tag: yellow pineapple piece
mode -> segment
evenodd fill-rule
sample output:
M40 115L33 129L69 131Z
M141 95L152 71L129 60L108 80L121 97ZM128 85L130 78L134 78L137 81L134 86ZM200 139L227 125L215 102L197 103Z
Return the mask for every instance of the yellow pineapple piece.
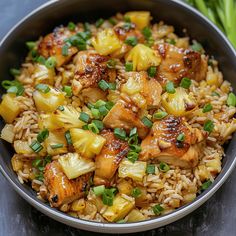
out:
M33 74L32 73L32 77L34 80L36 85L39 84L46 84L53 85L55 73L54 68L50 69L48 68L44 65L40 64L36 64L35 66L35 70Z
M131 22L135 24L137 27L137 28L141 30L142 29L145 27L147 27L150 23L151 18L150 13L151 12L145 11L130 11L132 12L127 12L125 15L125 16L130 18Z
M128 218L127 222L133 222L142 221L146 219L146 218L139 210L135 209L134 209L128 214Z

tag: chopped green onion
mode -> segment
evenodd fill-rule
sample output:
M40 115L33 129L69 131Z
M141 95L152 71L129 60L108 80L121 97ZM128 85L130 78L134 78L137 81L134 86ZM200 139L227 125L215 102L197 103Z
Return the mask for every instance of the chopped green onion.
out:
M145 39L149 39L152 35L152 32L150 28L149 27L145 27L144 29L143 27L142 34L144 35Z
M235 108L236 104L236 98L235 94L231 92L232 93L229 93L227 100L227 105L230 106L234 106Z
M18 96L21 96L24 92L24 88L23 86L19 81L15 80L11 81L7 80L3 80L5 81L2 81L2 87L8 90L6 91L9 93L14 93Z
M133 63L131 62L126 62L125 65L125 71L128 72L133 70Z
M213 108L211 104L205 104L202 110L203 114L204 113L211 111Z
M38 56L38 52L36 50L32 50L31 53L32 60L35 62L36 61L37 61Z
M151 38L148 38L146 43L145 44L146 46L151 47L153 46L154 42L154 38L150 37Z
M159 167L160 171L165 172L169 171L170 169L169 165L163 162L162 161L159 165Z
M49 134L49 133L48 129L45 129L41 131L37 136L37 141L41 143L47 138L48 138Z
M195 41L194 41L192 45L191 46L192 50L193 50L197 52L202 52L203 48L201 44Z
M94 105L95 108L99 108L101 106L106 105L106 102L102 100L100 100L96 101L96 103Z
M130 146L130 150L136 152L137 153L141 152L142 149L140 148L142 147L136 144L131 144Z
M116 83L109 83L109 89L112 90L116 90Z
M88 124L84 125L82 127L83 130L88 130Z
M138 44L138 40L137 37L133 36L130 36L126 38L125 43L131 46L134 46Z
M108 84L105 80L101 80L98 82L98 86L104 91L107 91L105 90L109 89L109 82Z
M155 113L154 112L153 118L158 119L158 120L162 119L168 115L168 113L164 111L160 111Z
M1 84L2 86L2 87L6 89L10 88L10 87L15 85L14 82L15 81L5 80L4 81L3 80Z
M155 215L160 215L161 213L164 209L164 208L159 205L161 204L158 204L154 206L153 205L152 209Z
M182 78L182 79L180 83L180 87L182 87L186 89L188 89L189 88L191 84L191 80L187 77L186 77Z
M46 67L50 69L54 68L56 65L56 58L54 57L50 57L46 60L45 65Z
M32 41L28 41L27 43L26 41L26 45L30 51L36 47L36 42Z
M112 25L116 25L117 24L117 20L113 18L109 18L108 20Z
M105 186L104 185L100 185L100 186L93 187L93 191L96 196L99 196L103 194L105 190Z
M124 21L127 22L131 22L131 20L129 16L124 16Z
M95 23L96 28L98 28L104 23L104 19L100 18L101 19L98 19Z
M71 46L67 43L63 45L62 48L62 55L64 56L68 56L69 52L69 47Z
M65 92L67 97L71 97L72 95L72 90L71 86L69 86L65 85L62 90Z
M145 116L141 119L141 120L144 125L149 128L151 128L153 124L154 123Z
M213 121L209 120L207 120L204 124L203 129L208 132L209 132L209 133L213 131L214 127L214 125Z
M57 109L61 111L64 111L64 105L63 107L62 105L57 108Z
M113 59L109 59L107 62L107 67L111 69L115 68L116 64L116 61Z
M170 44L175 45L176 43L175 39L166 39L166 42Z
M98 109L100 113L102 116L106 116L107 115L109 111L106 107L105 104L104 106L100 106Z
M132 196L132 197L136 198L140 196L142 192L141 191L140 189L136 187L136 188L133 189L131 194Z
M105 107L109 110L111 110L114 105L115 104L111 101L107 101L109 102L106 102Z
M116 221L116 223L121 224L121 223L125 223L127 222L123 219Z
M30 148L36 153L40 152L43 148L43 146L36 140L35 140L31 143Z
M212 96L216 96L220 97L220 94L216 92L212 92L211 96L212 94Z
M61 148L65 145L62 144L54 144L49 146L53 149L55 149Z
M128 31L129 30L132 28L133 28L133 24L130 22L125 22L122 26L122 28Z
M182 142L184 142L185 138L185 134L184 133L180 133L177 137L177 139L176 137L177 141Z
M84 30L87 32L91 31L90 30L90 24L87 22L85 22L83 26L84 26Z
M20 71L19 69L11 68L10 70L10 74L13 76L19 76L21 72Z
M151 66L148 70L147 72L148 72L149 77L153 77L151 78L155 77L157 71L155 66Z
M76 27L76 26L73 22L69 22L67 26L67 27L70 31L74 31Z
M45 57L44 57L40 55L37 59L37 62L43 65L45 65L46 60Z
M68 145L72 145L72 140L71 135L69 130L65 132L65 137Z
M94 108L94 105L90 103L87 103L87 106L89 109Z
M138 153L133 151L129 151L127 155L127 159L131 162L133 163L138 160Z
M38 168L38 165L39 167L42 161L42 159L36 159L32 161L32 166L36 168Z
M18 88L15 86L10 87L7 91L7 93L12 93L16 94L18 92Z
M87 113L83 112L81 112L79 118L80 120L86 123L88 123L88 122L90 118L90 117Z
M136 135L134 135L128 139L128 143L130 146L135 145L139 144L138 143L138 136Z
M99 129L97 127L95 123L90 123L92 124L88 124L88 130L92 131L93 133L98 134L99 133Z
M102 198L103 204L110 206L114 205L113 204L113 201L115 194L117 190L114 188L110 188L112 189L105 189L102 195Z
M104 127L103 122L99 120L92 120L92 123L96 125L96 126L99 130L100 132Z
M78 31L77 36L84 40L85 43L90 37L91 39L91 32L90 31L86 31L84 32L79 32Z
M151 164L148 164L146 170L147 173L150 174L155 174L155 165Z
M37 84L35 87L37 90L46 94L47 93L50 91L50 87L48 85L44 84Z
M209 180L205 182L204 182L201 187L201 190L207 190L205 189L209 188L212 183L213 182Z
M166 91L171 94L174 94L175 92L175 88L173 82L169 81L168 81L165 87Z
M100 114L99 110L95 108L91 108L91 113L93 117L93 118L98 119L100 119L101 114Z
M138 134L137 129L137 127L135 127L131 129L130 132L129 137L131 137Z
M126 136L126 131L124 129L120 128L116 128L115 127L114 132L115 137L116 137L122 140L125 140L127 135Z

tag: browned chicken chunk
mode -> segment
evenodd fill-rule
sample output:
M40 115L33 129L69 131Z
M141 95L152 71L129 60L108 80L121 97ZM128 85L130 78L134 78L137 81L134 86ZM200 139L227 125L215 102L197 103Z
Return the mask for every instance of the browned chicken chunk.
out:
M105 130L101 132L101 136L103 136L106 140L106 142L101 151L99 155L96 156L95 161L96 167L94 179L94 184L97 185L104 185L109 186L110 182L116 171L119 165L119 164L122 160L127 154L129 150L129 146L128 146L127 142L121 140L116 138L115 137L112 131L108 130Z
M133 127L137 127L139 138L143 138L147 135L148 131L148 129L141 121L135 112L132 111L132 106L120 100L112 107L112 108L106 116L104 117L103 122L106 127L114 129L115 128L122 128L129 132Z
M62 52L62 48L65 43L64 40L72 36L72 32L67 29L68 28L62 27L57 27L54 31L54 32L47 35L41 40L38 46L38 53L46 58L53 56L56 58L56 66L59 67L70 60L71 58L78 50L76 47L70 47L68 50L68 55L63 57Z
M75 60L76 67L75 74L75 79L81 84L82 88L95 87L96 87L98 82L103 79L107 80L109 76L109 71L106 65L106 63L108 59L108 57L104 56L102 56L92 51L81 51L76 55Z
M61 165L56 161L54 161L46 165L44 176L45 180L45 184L48 190L48 199L52 207L58 207L62 205L62 204L69 203L75 200L76 199L83 197L84 194L88 186L89 179L91 175L92 174L86 174L75 179L71 180L69 180L62 170Z
M188 49L179 48L169 44L158 44L157 49L162 58L161 63L158 68L157 74L157 78L163 86L167 81L172 81L176 83L179 83L183 77L187 77L194 80L199 81L205 78L207 70L207 60L202 58L201 54L192 50Z
M190 128L185 121L186 120L182 117L169 116L164 119L155 122L148 136L142 141L141 146L142 150L139 159L144 160L154 159L185 168L195 167L199 161L200 151L203 144L204 134L198 129L194 128ZM178 141L177 137L181 134L183 138L183 141Z

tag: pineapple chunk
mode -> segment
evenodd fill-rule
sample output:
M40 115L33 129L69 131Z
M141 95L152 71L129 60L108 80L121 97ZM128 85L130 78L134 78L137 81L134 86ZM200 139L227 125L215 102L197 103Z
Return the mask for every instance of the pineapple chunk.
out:
M85 206L85 201L82 197L82 199L75 200L72 204L71 206L71 210L77 212L77 211L81 211L84 210Z
M18 140L14 142L14 148L16 153L21 154L32 154L33 152L33 151L30 147L28 143L29 142Z
M91 158L100 153L101 150L106 141L106 139L99 135L92 133L91 131L74 128L73 127L70 131L71 136L74 148L75 148L76 152L87 158Z
M108 221L110 222L114 222L118 221L122 219L134 208L135 204L135 203L134 199L129 197L131 199L125 198L123 196L118 194L114 199L113 204L113 205L108 207L106 211L103 213L103 217Z
M121 182L118 183L117 186L119 193L125 194L127 195L131 195L132 189L133 191L133 186L127 181L123 179L122 178Z
M143 177L145 176L147 163L146 162L138 161L137 161L133 163L127 159L123 159L121 163L120 164L118 171L119 175L120 178L124 178L128 177L134 180L135 181L142 181Z
M129 95L133 95L137 93L141 92L142 88L143 80L142 82L142 77L140 76L128 76L128 79L126 83L121 87L121 91Z
M51 69L48 68L44 65L40 64L36 64L35 66L35 70L33 74L32 75L33 80L34 78L35 84L35 85L43 83L44 84L54 85L53 84L54 80L55 72L53 68Z
M41 130L45 128L49 129L50 130L54 130L58 129L58 126L53 119L53 115L51 114L40 114L39 117L38 123L39 127Z
M64 93L52 88L49 89L51 90L47 93L44 93L37 90L36 89L33 93L33 97L37 110L41 112L41 111L46 112L50 112L54 111L57 107L64 104L65 98Z
M49 132L49 136L48 137L45 141L46 148L48 153L49 154L53 156L53 155L57 155L67 153L67 142L64 135L64 132L58 131ZM52 145L56 145L59 144L63 147L55 148L51 148L55 146Z
M142 44L138 44L128 52L125 57L126 62L131 61L133 62L133 70L141 71L143 70L147 70L149 67L154 66L158 66L160 63L161 62L161 58L159 54L150 48Z
M12 157L11 161L12 167L15 172L21 170L23 168L23 164L24 164L22 160L19 159L17 154L16 154Z
M189 95L184 88L179 87L175 89L177 91L173 94L172 94L165 92L162 96L162 104L166 111L170 114L177 116L183 116L188 114L194 110L197 106L197 104L194 98Z
M97 52L102 55L108 55L121 48L122 45L120 41L113 30L111 29L106 29L102 31L97 33L97 36L94 38L92 38L91 42Z
M6 94L2 96L2 101L0 105L0 115L2 116L6 123L12 123L18 115L19 115L20 111L19 105L15 98L15 95L11 94Z
M6 124L2 130L1 133L1 138L6 141L10 143L13 143L14 137L15 135L13 130L14 128L15 127L11 124Z
M58 160L63 170L63 171L69 179L73 179L78 177L84 174L91 172L95 170L95 163L89 159L86 159L80 156L76 153L69 153L60 157Z
M210 160L206 162L206 166L209 171L214 174L220 173L221 169L221 162L220 158L217 158Z
M149 25L151 17L150 16L150 12L146 11L130 11L132 12L127 12L125 15L125 17L129 17L131 22L135 24L139 30L141 30L145 27Z
M62 128L62 127L66 129L75 128L82 128L83 124L84 126L85 124L83 121L79 120L80 114L80 113L77 109L72 106L68 105L69 106L63 106L63 110L61 110L57 109L53 114L51 120L52 118L52 122L56 124L57 128Z
M146 219L144 215L138 210L137 209L133 209L128 215L127 223L128 222L133 222L142 221Z

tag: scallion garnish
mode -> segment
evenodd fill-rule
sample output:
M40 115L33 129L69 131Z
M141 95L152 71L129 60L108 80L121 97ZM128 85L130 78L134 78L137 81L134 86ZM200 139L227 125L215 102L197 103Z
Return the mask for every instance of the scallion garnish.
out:
M2 81L2 87L8 90L6 91L9 93L15 93L16 95L17 96L21 96L24 92L24 87L19 81L15 80L11 81L7 80L3 80L5 81Z
M109 83L104 80L100 80L98 83L99 89L100 87L103 91L107 91L105 90L109 89Z
M127 135L126 136L126 131L124 129L120 128L116 128L115 127L114 132L115 137L116 137L122 140L125 140Z
M67 97L71 97L72 95L72 90L71 86L69 86L65 85L62 90L65 92Z
M65 137L68 145L72 145L72 140L71 135L69 130L65 132Z
M144 125L149 128L151 128L153 124L153 122L145 116L144 116L141 120Z
M41 143L47 138L48 138L49 134L49 133L48 129L45 129L41 131L37 136L37 141Z
M98 119L100 119L101 115L98 109L94 108L91 108L91 113L93 117L93 118Z
M57 109L61 111L64 111L65 107L64 109L64 105L63 107L62 105L57 108Z
M231 92L232 93L229 93L227 100L227 104L228 106L232 106L235 107L236 105L236 98L235 94Z
M36 47L36 42L32 41L28 41L27 43L26 41L26 45L30 51Z
M205 104L202 110L203 114L204 113L211 111L213 108L211 104Z
M194 41L192 45L191 44L191 49L197 52L200 52L201 53L203 49L202 45L199 43L195 41Z
M212 183L212 181L210 180L208 180L202 184L201 189L202 190L207 190L205 189L209 188Z
M84 112L81 112L79 118L80 120L86 123L88 123L88 122L90 118L88 114Z
M168 115L168 113L164 111L161 111L154 113L153 118L158 120L162 119Z
M104 104L103 106L101 106L98 108L99 112L102 116L106 116L107 115L109 111Z
M102 198L103 204L110 206L114 205L113 204L113 200L115 196L116 190L117 192L116 188L112 188L110 189L105 189L102 195Z
M146 173L151 174L155 174L155 165L151 164L148 164L146 169Z
M115 68L116 64L116 61L113 59L109 59L107 62L107 67L111 69Z
M54 57L49 57L45 62L45 66L50 69L54 68L56 65L56 58Z
M99 133L99 130L95 123L90 123L92 124L88 124L88 130L89 130L94 133L97 134Z
M117 24L117 20L114 18L109 18L108 20L112 25L116 25Z
M145 39L149 39L152 35L152 32L150 28L149 27L145 27L144 29L143 27L142 34L144 35Z
M108 110L112 110L111 109L114 105L115 104L111 101L107 101L109 102L106 102L105 106Z
M137 37L133 36L130 36L126 38L125 43L131 46L134 46L138 44L138 40Z
M47 93L50 91L50 87L48 85L44 84L37 84L35 87L37 90L46 94Z
M53 149L55 149L62 148L64 145L65 144L57 143L59 144L53 144L49 146Z
M160 215L161 213L164 209L164 208L159 205L161 204L158 204L154 206L153 205L152 209L155 215Z
M180 83L180 87L182 87L186 89L188 89L189 88L191 84L191 80L187 77L186 77L182 78L182 79Z
M76 27L76 26L73 22L69 22L67 26L67 27L70 31L74 31Z
M138 134L137 131L137 127L135 127L131 129L130 132L129 137L131 137Z
M43 65L45 65L46 59L42 56L40 55L39 57L38 55L37 62Z
M185 134L184 133L180 133L177 137L176 140L180 142L184 142L185 138Z
M98 28L104 23L104 19L100 18L101 19L98 19L95 23L96 28Z
M43 148L44 147L40 144L41 143L36 140L35 140L31 143L30 148L36 153L40 152Z
M166 42L170 44L175 45L176 43L175 39L166 39Z
M66 43L66 45L65 43L62 47L62 55L64 56L68 56L69 52L70 45Z
M210 133L211 132L212 132L214 128L214 124L213 121L209 120L208 120L204 123L203 128L204 130Z
M169 171L170 169L169 165L163 162L162 161L159 165L159 167L160 171L165 172Z
M147 72L148 72L149 77L153 77L152 78L156 76L156 73L157 71L155 66L151 66L148 70Z
M140 196L142 192L141 191L137 186L135 189L134 187L131 193L131 196L135 198L139 197Z
M126 62L125 65L125 71L128 72L133 70L133 63L131 62Z
M141 146L140 146L136 144L131 144L130 146L130 150L137 153L141 152Z
M138 153L134 151L129 151L127 155L127 159L131 162L133 163L138 160Z
M96 101L96 103L94 105L95 108L99 108L101 106L106 105L106 102L102 100L100 100Z
M103 122L99 120L92 120L91 124L92 123L96 125L96 126L99 130L100 132L104 127Z
M93 187L93 191L96 196L100 196L104 193L105 189L105 186L104 185L100 185L100 186Z
M112 90L116 90L116 83L115 82L113 83L109 83L109 89Z
M167 93L174 94L175 92L175 90L174 83L170 81L169 80L166 84L165 89L167 92Z

